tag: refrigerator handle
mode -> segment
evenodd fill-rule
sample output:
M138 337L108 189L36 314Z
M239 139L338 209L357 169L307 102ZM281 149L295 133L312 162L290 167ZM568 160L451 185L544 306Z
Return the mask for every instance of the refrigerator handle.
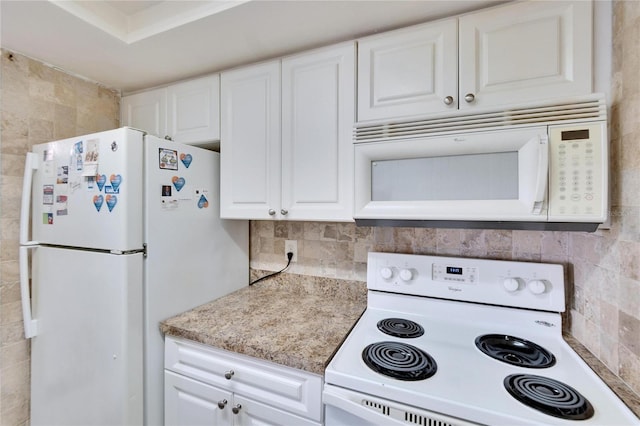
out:
M32 245L37 243L29 240L29 235L30 213L32 194L32 184L34 171L38 169L38 155L29 151L26 155L24 172L20 220L20 245Z
M29 259L29 250L38 248L36 246L21 246L19 249L20 284L20 285L25 337L28 339L37 336L37 320L32 319L31 304L31 297L29 285L30 276Z

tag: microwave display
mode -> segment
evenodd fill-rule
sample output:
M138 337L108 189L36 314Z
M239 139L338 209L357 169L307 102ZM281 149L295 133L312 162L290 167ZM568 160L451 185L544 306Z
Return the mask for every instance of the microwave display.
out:
M562 141L573 140L585 140L589 139L589 130L587 129L579 129L581 130L577 130L563 131L561 133L561 139Z
M419 201L442 200L517 200L519 196L518 175L518 152L496 152L488 153L373 161L371 165L372 191L372 201Z

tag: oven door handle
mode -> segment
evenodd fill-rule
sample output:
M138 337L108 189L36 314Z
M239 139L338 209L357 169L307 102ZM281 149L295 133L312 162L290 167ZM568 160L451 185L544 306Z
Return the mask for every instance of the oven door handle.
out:
M405 423L383 414L367 408L349 398L350 392L329 385L325 385L323 391L323 404L334 407L344 411L360 419L365 420L374 424L379 424L401 426L407 426ZM362 399L361 395L358 399Z

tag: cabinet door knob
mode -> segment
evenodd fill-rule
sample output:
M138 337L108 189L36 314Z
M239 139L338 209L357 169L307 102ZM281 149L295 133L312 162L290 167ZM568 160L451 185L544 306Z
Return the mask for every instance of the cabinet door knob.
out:
M232 408L233 415L234 414L238 414L241 408L242 408L241 404L238 404Z
M475 99L475 98L474 94L470 93L467 93L464 98L467 103L470 103L474 101Z
M274 216L276 213L277 212L273 209L269 209L268 213L270 216Z
M282 215L286 215L288 214L288 210L284 209L281 209L281 213Z
M224 409L228 402L226 399L225 399L218 401L218 403L217 404L219 409Z
M444 102L446 105L450 105L453 104L454 100L455 99L451 96L447 96L444 98Z
M230 380L233 376L235 374L233 370L228 370L230 371L225 372L224 377L228 380Z

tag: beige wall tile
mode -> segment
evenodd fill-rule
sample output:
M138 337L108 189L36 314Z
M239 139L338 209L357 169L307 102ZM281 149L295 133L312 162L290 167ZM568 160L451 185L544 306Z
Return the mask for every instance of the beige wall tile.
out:
M28 424L29 414L29 343L24 338L18 276L18 220L20 208L22 179L25 153L35 144L61 138L115 128L119 126L119 93L74 77L18 54L1 51L0 111L1 115L0 168L0 393L0 425L15 425Z

